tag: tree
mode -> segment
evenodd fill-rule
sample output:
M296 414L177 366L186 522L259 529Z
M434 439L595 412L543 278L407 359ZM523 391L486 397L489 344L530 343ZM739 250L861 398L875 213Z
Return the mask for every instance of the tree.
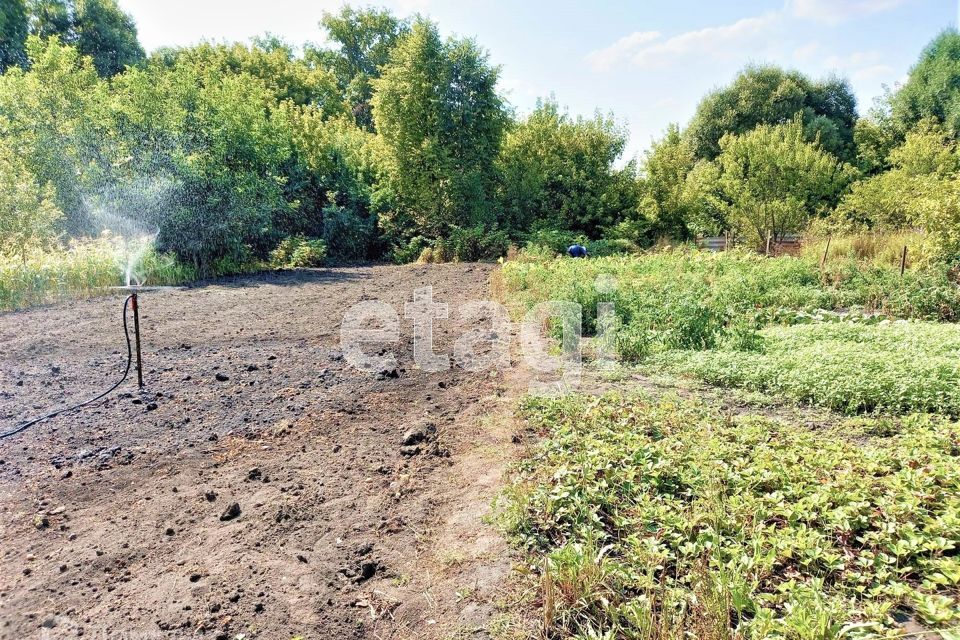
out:
M891 110L891 104L892 96L887 88L885 95L875 99L874 105L865 116L858 119L854 129L854 142L856 150L858 168L865 174L874 174L889 168L889 154L903 139L903 133L893 118Z
M419 234L429 238L445 237L453 228L492 224L496 222L495 199L495 162L507 121L502 101L496 91L498 69L489 65L486 54L469 40L441 40L435 25L425 20L418 20L407 37L393 49L380 78L374 81L373 111L374 121L382 143L397 207L393 214L382 219L396 242Z
M916 65L911 69L908 79L892 98L893 118L903 130L908 130L925 118L934 118L945 124L953 136L960 136L960 35L956 30L950 29L943 32L927 45Z
M906 135L903 143L888 154L889 170L854 183L837 208L837 212L847 220L872 228L883 229L900 229L913 224L923 224L940 218L931 213L939 195L951 192L950 184L960 170L960 155L956 143L937 120L923 120Z
M4 72L11 66L23 66L26 62L26 53L24 44L29 30L29 23L26 5L24 0L5 0L0 7L0 73Z
M325 118L347 113L335 77L328 69L309 65L302 59L296 58L291 48L279 41L260 39L261 43L268 46L235 44L229 45L204 43L191 47L162 50L151 57L151 63L171 67L178 65L189 65L205 76L211 78L246 73L262 81L271 91L277 102L290 101L298 105L311 105L317 108Z
M807 142L817 140L823 149L844 160L852 160L854 156L853 131L857 116L855 97L846 81L832 78L817 82L796 71L788 71L772 66L749 67L738 76L731 85L710 94L702 100L685 134L697 159L714 159L720 152L719 140L726 134L744 134L760 124L778 125L792 121L800 112Z
M557 229L598 237L604 229L637 212L637 192L633 163L618 169L614 164L622 154L627 141L626 132L610 118L598 115L592 119L572 118L553 101L540 102L530 115L507 134L500 155L501 195L505 226L519 233L534 227Z
M66 43L74 43L75 35L73 30L74 20L74 9L73 2L69 0L29 0L30 34L44 38L56 36Z
M91 56L95 67L100 75L106 77L112 76L122 71L126 66L137 64L145 58L145 53L138 40L136 25L131 16L122 11L114 0L76 0L74 28L76 35L76 43L81 54Z
M5 133L14 143L40 184L53 184L57 206L65 215L65 227L68 232L79 233L92 231L80 179L81 168L88 165L102 139L100 109L106 102L106 85L97 75L88 58L81 57L76 49L62 44L56 36L44 41L31 35L26 42L30 62L29 71L14 69L0 78L0 117L6 118L9 124Z
M729 230L729 223L727 219L727 206L723 196L723 191L720 180L720 170L715 162L700 160L687 175L681 196L682 207L685 213L685 223L690 233L698 235L716 235Z
M641 170L643 190L643 201L641 207L654 224L655 234L682 240L689 236L688 215L684 193L686 180L696 161L694 153L687 141L682 139L679 129L676 125L670 125L662 139L654 143L651 149L647 151Z
M145 58L145 54L138 41L136 26L132 18L120 9L115 0L30 0L30 33L43 38L58 36L63 43L76 46L80 53L91 57L100 76L107 77L115 75L123 70L125 66L137 64Z
M761 125L742 135L727 134L720 141L721 152L717 159L721 174L719 179L725 199L729 202L729 220L736 229L749 237L756 246L763 247L768 239L779 242L785 235L801 230L811 216L827 211L850 181L852 169L815 144L807 142L802 121L799 116L791 122L781 125Z
M345 5L337 14L326 12L320 24L326 29L329 39L339 46L334 50L308 50L308 58L315 58L322 66L329 66L336 77L342 92L358 125L372 130L373 121L370 103L373 91L371 81L379 78L381 68L389 62L390 53L404 35L410 31L407 21L399 20L387 11L370 8L358 10Z
M40 187L20 155L0 137L0 253L19 257L25 263L31 249L42 247L55 238L62 214L53 202L53 189L51 185ZM6 132L6 127L0 121L0 133Z

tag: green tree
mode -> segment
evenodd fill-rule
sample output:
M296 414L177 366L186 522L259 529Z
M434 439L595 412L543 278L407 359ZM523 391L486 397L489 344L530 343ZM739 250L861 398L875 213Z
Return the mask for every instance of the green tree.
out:
M347 113L334 75L326 68L311 66L305 60L295 57L292 49L280 41L260 41L267 46L235 44L229 45L204 43L191 47L163 50L152 56L150 63L173 67L179 64L192 66L206 76L248 74L259 79L270 89L277 102L288 100L299 105L311 105L319 109L325 118Z
M0 135L0 253L19 257L25 264L30 250L44 246L55 238L62 214L53 202L53 188L49 184L41 188L20 155ZM0 121L0 133L5 133L6 127Z
M100 75L106 77L112 76L122 71L126 66L137 64L145 58L145 53L138 40L136 25L131 16L120 9L115 0L76 0L73 29L76 35L76 45L81 54L90 56Z
M101 76L107 77L115 75L123 70L125 66L137 64L145 58L145 54L138 40L136 26L132 18L120 9L115 0L30 0L30 33L43 38L58 36L63 43L76 46L82 55L90 56L96 69Z
M71 0L29 0L30 34L45 38L57 36L65 43L74 43L75 35L73 28L74 22L74 6Z
M485 53L469 40L441 40L435 25L425 20L417 20L407 37L391 51L389 64L383 68L381 78L374 80L373 113L377 130L381 139L397 207L392 215L382 217L394 243L418 234L431 238L445 237L453 228L495 224L496 220L495 199L495 162L507 121L502 101L496 91L498 69L489 64Z
M888 154L889 170L854 183L837 208L838 214L846 220L871 228L898 229L915 224L925 224L920 218L921 210L925 211L923 217L927 222L941 219L929 213L939 195L948 193L960 169L960 155L955 141L935 119L923 120L906 135L903 143Z
M760 124L776 125L791 121L797 113L801 114L807 142L818 140L822 148L844 160L852 160L854 156L853 133L857 115L855 97L846 81L832 78L817 82L798 72L785 70L772 66L747 67L731 85L710 94L701 101L685 135L697 159L714 159L720 152L720 139L726 134L744 134Z
M721 174L719 180L725 198L729 204L729 222L739 231L745 235L758 247L764 247L768 238L776 242L788 234L801 230L810 218L829 209L849 182L852 170L815 144L807 143L803 124L799 116L791 122L781 125L761 125L742 135L727 134L720 140L721 152L717 159Z
M530 115L507 134L500 154L501 194L505 225L518 233L534 227L566 230L596 238L608 227L637 214L637 191L633 162L620 169L614 165L626 147L626 131L611 118L598 115L592 119L572 118L553 101L540 102Z
M730 227L727 217L727 204L723 196L723 190L720 180L720 169L715 162L700 160L687 175L681 196L682 205L685 212L685 223L691 233L697 235L716 235L728 231Z
M960 34L950 28L938 35L924 50L917 64L911 69L908 79L892 98L893 118L903 130L908 130L925 118L934 118L945 124L953 136L960 136Z
M23 66L26 61L25 41L29 30L29 24L27 8L24 0L5 0L0 7L0 73L5 72L10 66Z
M641 170L643 193L641 208L654 225L654 234L682 240L689 236L688 221L689 214L684 193L687 176L696 162L695 154L687 141L682 139L679 129L676 125L670 125L662 139L654 143L651 149L647 151Z
M368 129L373 129L371 102L373 90L371 82L380 76L381 68L389 62L391 51L409 31L409 23L395 18L389 11L371 8L357 10L349 6L344 6L339 13L325 13L320 25L327 31L328 39L336 44L338 48L331 50L308 50L306 58L316 60L320 65L331 68L336 77L343 95L358 125Z
M89 59L81 56L75 48L62 44L56 36L44 41L31 35L26 42L30 61L29 72L14 68L0 78L0 117L5 117L9 124L6 132L24 158L39 184L53 184L57 206L65 215L66 230L73 233L89 232L91 228L81 182L82 168L88 165L103 137L101 107L107 103L106 84L98 76Z
M885 95L876 99L874 105L864 117L858 118L854 130L854 141L857 159L856 163L861 172L868 174L874 174L889 168L889 154L903 139L903 133L893 118L891 108L892 95L888 91Z

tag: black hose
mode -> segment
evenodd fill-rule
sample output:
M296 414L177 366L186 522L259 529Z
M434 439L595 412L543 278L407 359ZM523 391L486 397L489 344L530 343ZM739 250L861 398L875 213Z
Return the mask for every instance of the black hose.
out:
M105 391L95 397L85 401L30 420L9 431L0 434L0 440L5 439L20 433L32 426L45 420L50 419L66 412L80 408L103 398L118 388L126 379L130 371L132 360L132 351L130 338L127 321L127 313L129 304L134 295L130 295L125 300L122 313L123 325L128 354L127 358L126 367L122 376L115 384Z

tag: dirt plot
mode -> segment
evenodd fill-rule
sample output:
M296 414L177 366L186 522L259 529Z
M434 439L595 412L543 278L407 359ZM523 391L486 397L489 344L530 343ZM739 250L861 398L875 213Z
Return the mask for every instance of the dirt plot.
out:
M412 363L412 325L403 319L403 307L418 286L433 285L435 301L450 304L450 319L435 323L436 350L451 353L453 341L483 322L461 320L456 307L467 300L488 298L492 265L399 266L380 266L270 274L141 296L146 391L137 392L134 375L109 399L60 417L0 443L0 638L151 638L182 637L327 638L486 637L510 560L502 540L483 520L512 447L507 417L514 393L510 373L424 372ZM125 359L118 295L0 316L0 428L5 430L28 417L94 394L117 378ZM342 311L358 301L385 300L401 314L401 342L388 346L401 358L397 370L370 375L348 366L339 348Z

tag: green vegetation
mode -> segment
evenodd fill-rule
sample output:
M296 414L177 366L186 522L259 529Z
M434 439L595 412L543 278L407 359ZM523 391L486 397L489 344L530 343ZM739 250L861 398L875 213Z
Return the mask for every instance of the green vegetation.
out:
M101 295L111 287L123 284L122 275L126 268L130 250L121 239L107 235L98 239L81 242L72 242L66 247L50 251L30 253L25 262L18 258L0 259L0 310L9 310L54 302L70 297ZM200 276L195 271L177 262L173 256L160 254L148 247L139 247L133 250L141 254L137 264L136 276L155 285L176 285L195 280ZM233 271L225 265L223 271Z
M959 621L960 560L955 556L960 528L960 425L933 418L852 420L816 430L755 416L726 417L699 405L612 396L593 398L570 396L559 399L529 399L521 414L545 438L518 470L504 506L505 525L519 543L544 555L541 590L546 637L605 638L766 638L901 637L893 615L908 613L929 628L946 628Z
M651 365L694 376L714 384L739 387L766 392L803 402L811 402L844 413L879 411L893 413L928 412L960 416L960 326L912 322L897 322L878 325L839 321L763 329L748 351L723 348L705 351L672 351L661 354L652 360Z
M320 21L329 45L296 47L269 35L246 44L204 44L145 53L137 42L136 27L114 0L10 0L0 15L0 184L5 185L0 210L3 258L52 251L108 230L128 238L155 237L156 252L170 255L198 276L270 263L281 244L298 237L322 240L327 263L376 259L400 261L492 260L505 254L512 243L547 256L577 240L588 244L592 255L609 255L691 240L701 234L722 234L763 252L791 234L922 233L924 263L950 264L960 256L960 164L951 88L960 81L960 34L947 30L933 41L902 88L861 118L846 80L819 80L772 66L752 66L703 99L688 126L671 125L640 159L622 159L629 132L612 114L573 118L551 97L522 119L498 93L499 70L474 40L445 37L427 17L400 18L385 10L344 7Z
M720 141L725 134L742 135L762 124L775 125L789 121L799 114L807 141L820 141L826 151L846 161L853 156L853 132L856 121L856 101L850 88L844 81L836 79L814 81L800 73L769 66L758 66L745 69L730 85L707 95L700 104L685 136L696 159L715 159L720 153Z

